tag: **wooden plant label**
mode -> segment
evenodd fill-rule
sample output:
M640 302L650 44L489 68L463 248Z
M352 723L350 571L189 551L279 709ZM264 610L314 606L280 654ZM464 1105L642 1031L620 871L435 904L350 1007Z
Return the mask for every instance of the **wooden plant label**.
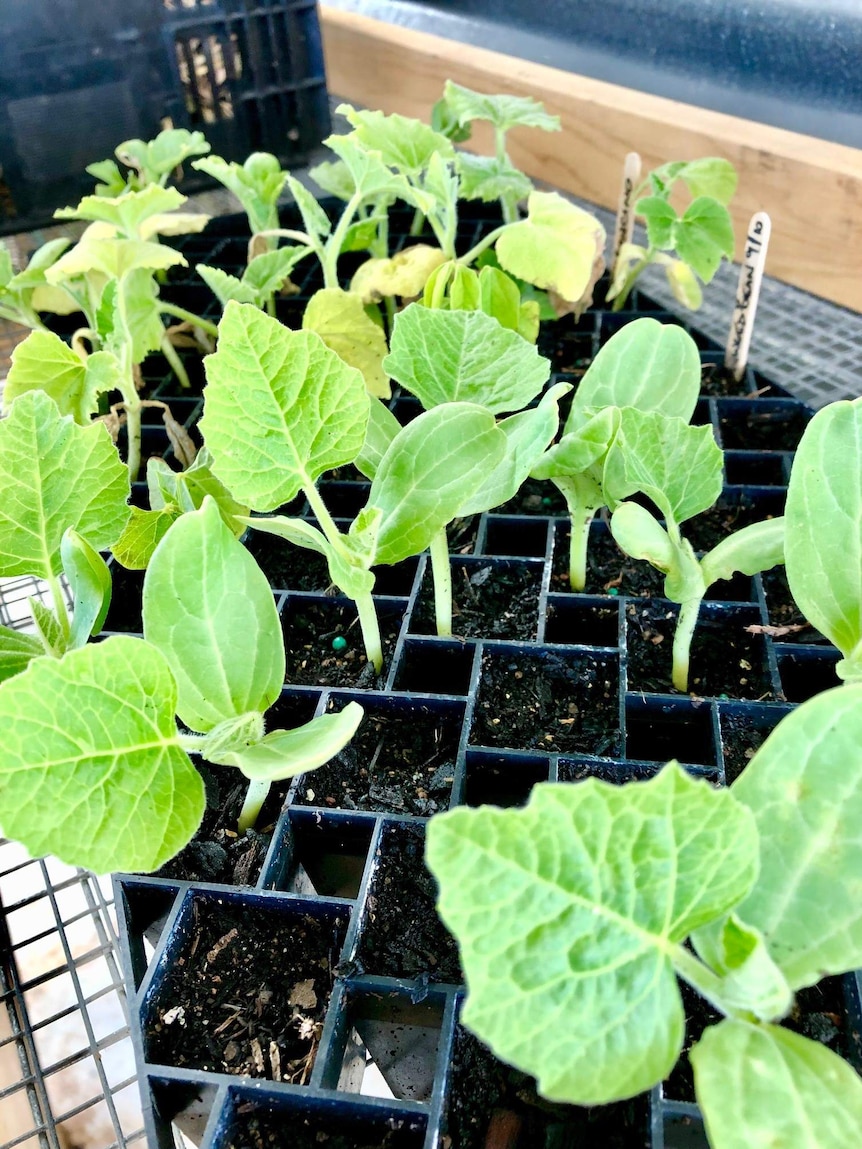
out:
M758 212L753 215L749 224L745 248L741 266L734 311L726 346L724 365L737 381L741 380L746 368L771 229L771 220L766 212Z
M632 239L635 219L633 200L635 190L640 182L641 170L641 159L638 153L631 152L626 155L623 171L623 177L618 208L612 253L611 268L615 268L623 243L630 243Z

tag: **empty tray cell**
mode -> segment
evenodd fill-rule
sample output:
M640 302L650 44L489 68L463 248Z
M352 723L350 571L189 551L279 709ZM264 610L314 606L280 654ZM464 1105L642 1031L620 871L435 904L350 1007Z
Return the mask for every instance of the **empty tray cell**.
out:
M501 514L518 516L523 515L559 516L567 514L566 502L559 490L549 481L541 481L528 478L513 498L494 510Z
M462 558L453 558L450 563L453 605L452 631L458 637L534 640L537 634L540 593L545 564L537 560L482 558L470 556ZM429 634L436 633L432 569L429 561L425 567L421 587L411 614L409 626L411 633Z
M382 697L356 695L364 708L364 718L350 743L327 764L301 777L297 783L294 800L297 804L416 815L426 817L448 808L455 775L455 767L466 702L441 698L415 699L390 695ZM351 696L334 695L328 707L340 711Z
M578 651L535 647L529 649L512 646L486 650L482 660L479 688L469 740L471 744L522 750L537 749L551 753L586 753L602 756L616 756L620 751L618 660L616 653Z
M728 485L769 486L781 487L788 485L783 454L739 451L726 451L725 456L725 477Z
M647 563L627 556L619 547L611 535L607 525L598 518L591 523L587 551L587 567L585 593L589 595L623 595L635 597L659 595L663 594L664 576ZM582 593L572 591L570 580L570 520L565 517L554 524L553 562L550 590L557 593Z
M401 991L383 991L376 987L365 990L350 987L341 992L335 1035L330 1044L330 1055L322 1075L322 1086L352 1093L420 1102L431 1101L439 1051L446 998L441 994L432 992L417 1003Z
M664 1149L709 1149L702 1118L695 1106L672 1102L662 1104L662 1117L663 1145Z
M455 640L407 637L402 645L395 676L395 690L450 695L466 695L469 689L475 645Z
M626 698L626 758L661 763L674 759L684 764L717 767L719 761L715 741L712 710L711 706L682 699L653 700L631 695Z
M379 565L372 568L375 577L374 594L382 596L409 597L413 587L419 562L418 557L411 557L393 565Z
M583 645L617 648L619 641L619 604L605 600L593 600L581 596L549 595L547 602L544 641L549 644Z
M288 596L282 612L282 621L287 661L286 679L289 684L339 686L379 689L383 683L367 660L356 608L353 602L345 599L296 594ZM406 608L406 600L375 598L384 658L384 677L394 651Z
M719 399L717 404L721 444L726 451L794 451L813 413L804 403L790 399L760 399Z
M324 504L333 518L343 518L351 520L366 506L370 489L370 483L325 481L320 483L318 489Z
M719 725L725 768L726 783L730 785L739 777L769 735L790 710L789 706L736 703L718 703Z
M485 534L481 549L483 554L507 556L544 558L548 548L548 525L545 520L526 516L513 516L487 515L485 521Z
M788 702L801 703L817 694L842 684L834 669L841 656L832 646L822 647L797 646L788 649L776 644L779 674L783 693Z
M557 770L557 781L572 783L594 778L616 785L620 785L633 781L644 781L654 777L660 768L658 765L641 762L620 761L588 758L559 758Z
M547 757L513 752L496 752L476 750L468 750L466 755L464 797L465 804L473 807L488 804L506 808L523 806L528 800L534 784L549 781L549 762Z
M784 644L828 645L828 640L806 620L793 599L783 563L760 575L763 588L770 626L776 628L771 637Z
M142 633L143 628L141 611L144 571L126 569L111 558L109 565L112 583L112 590L110 606L103 627L103 632Z
M358 896L374 828L373 819L335 813L329 814L308 811L294 806L286 812L279 834L281 848L272 869L266 875L264 884L268 888L280 888L296 894L354 899Z
M256 894L196 893L189 896L162 953L142 1006L142 1024L147 1060L161 1064L303 1084L308 1084L350 912L343 906Z
M120 932L125 932L128 938L134 985L139 988L162 934L167 920L173 907L178 887L130 875L116 875L114 879L114 898L118 913L122 918Z

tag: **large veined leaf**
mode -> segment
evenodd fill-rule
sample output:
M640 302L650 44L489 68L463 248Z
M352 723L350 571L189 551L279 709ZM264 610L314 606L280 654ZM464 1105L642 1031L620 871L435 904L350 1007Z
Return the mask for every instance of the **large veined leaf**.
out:
M378 468L369 494L368 505L383 511L374 561L389 564L422 552L439 531L458 514L466 492L478 486L501 459L506 448L506 438L487 409L468 403L446 403L420 415L399 432L388 448Z
M347 364L361 371L368 394L385 399L392 395L388 376L381 365L388 350L384 330L367 313L359 296L336 288L323 288L314 294L308 302L303 316L302 329L316 332L327 346Z
M786 571L793 597L807 619L837 646L845 658L838 666L838 674L846 678L862 677L862 399L833 403L818 412L806 429L793 462L786 504Z
M541 103L529 97L521 97L510 95L488 95L474 91L447 80L444 92L445 102L461 126L477 119L486 120L505 130L517 126L535 127L545 130L560 130L560 120L558 116L548 114Z
M592 281L595 262L603 250L606 236L603 227L595 217L555 193L533 192L528 197L528 218L507 226L498 240L495 249L500 264L505 271L538 287L554 291L565 300L576 301L581 299Z
M734 241L732 220L726 207L708 197L700 197L694 200L674 226L674 240L677 253L697 274L705 282L710 282L724 257L733 259Z
M363 445L368 417L369 399L361 372L343 362L315 332L293 332L255 308L231 302L227 305L219 327L218 351L206 359L207 384L201 430L215 459L215 472L237 499L259 511L269 511L291 500L303 486L312 483L325 471L352 461Z
M461 193L464 199L477 199L486 202L509 198L516 200L525 199L533 189L532 181L525 175L509 163L496 157L476 156L466 153L458 155L458 169L461 179Z
M239 278L226 272L219 268L198 264L196 268L197 272L220 302L224 308L231 300L241 303L259 305L259 294L256 289Z
M691 930L733 906L751 887L757 868L757 839L752 816L729 794L692 779L674 762L651 781L617 786L590 779L580 784L535 786L529 803L523 810L458 809L430 820L426 859L440 886L439 912L458 940L469 990L463 1021L504 1059L538 1078L540 1093L551 1099L592 1105L635 1095L660 1081L675 1063L683 1042L684 1014L674 969L674 955Z
M110 197L94 195L84 197L76 207L59 209L54 215L60 219L77 219L108 223L127 239L144 238L140 230L144 222L154 216L172 212L187 200L176 188L164 188L154 184L139 191L125 193L116 197Z
M295 729L273 731L256 744L237 751L229 751L220 757L220 764L238 767L251 781L275 781L295 776L323 765L342 750L354 735L363 717L363 708L354 702L349 702L339 713L322 715Z
M340 104L336 109L337 113L345 116L354 128L353 136L366 148L379 152L384 163L406 173L416 175L426 168L435 154L450 158L455 153L452 143L443 135L419 120L396 114L387 115L378 110L357 110L349 104Z
M765 742L732 788L737 799L752 810L761 832L761 871L755 887L737 910L740 918L762 932L772 955L794 989L813 984L827 974L845 972L862 964L862 900L859 895L862 851L858 830L862 816L862 685L847 685L816 695L786 717Z
M373 479L382 460L389 446L401 429L400 423L387 406L380 399L372 399L369 408L369 417L366 434L366 438L361 451L354 461L354 465L366 478Z
M522 409L541 389L549 375L550 363L516 332L508 330L483 312L439 310L413 304L398 315L391 338L390 353L383 362L383 368L389 375L416 396L427 410L439 404L453 402L477 403L498 414Z
M387 296L413 297L421 294L432 272L445 262L446 257L440 248L422 244L417 244L397 253L391 258L368 259L356 272L350 284L351 293L356 293L366 303L377 302Z
M0 763L0 820L5 834L19 840L33 856L51 853L70 864L101 872L155 869L185 846L199 825L205 806L203 782L178 743L175 720L176 688L166 660L155 648L139 639L117 636L73 651L62 659L36 658L25 672L0 685L0 724L3 730L3 754Z
M36 636L0 625L0 682L21 673L33 659L45 653L44 645Z
M711 1149L751 1149L762 1146L771 1149L831 1149L862 1144L862 1081L849 1064L822 1044L775 1025L756 1025L730 1018L707 1030L691 1052L697 1099L702 1108Z
M273 251L262 253L254 257L248 265L243 275L243 282L253 288L258 294L259 298L264 299L281 289L295 265L308 255L311 249L306 246L281 246Z
M693 339L677 324L664 325L651 318L641 318L625 326L603 345L581 380L574 396L566 430L573 431L585 421L586 408L633 407L643 411L657 411L689 421L694 411L700 389L701 371L699 352Z
M285 659L280 622L269 583L252 556L225 525L215 501L207 497L201 510L181 516L159 544L151 558L143 586L143 621L145 638L160 650L171 667L178 686L177 714L189 728L204 734L223 721L255 711L263 712L276 700L284 683Z
M645 494L660 508L665 517L679 524L712 506L720 496L722 484L722 452L716 444L711 426L692 427L685 420L653 411L645 412L625 407L621 412L620 431L606 458L603 481L604 491L611 507L636 491Z
M7 418L0 422L0 524L0 575L7 577L26 575L47 578L60 573L60 544L66 528L72 527L97 549L108 549L120 534L129 515L129 475L103 425L77 426L70 416L61 416L54 401L42 391L30 391L17 398Z
M13 350L10 368L3 394L4 406L8 407L18 396L28 391L40 389L50 395L63 415L69 414L81 425L89 424L91 415L98 409L98 394L117 388L119 377L119 363L107 352L96 352L85 361L54 333L47 330L35 329Z
M168 246L156 242L130 239L94 238L85 233L76 245L46 271L46 278L49 284L56 285L80 275L95 272L117 280L134 269L165 270L173 266L187 266L187 262L181 254Z
M377 199L381 197L402 198L412 201L415 197L404 175L392 171L384 161L379 152L366 149L360 142L352 136L330 136L324 142L345 164L355 185L357 195L363 200Z

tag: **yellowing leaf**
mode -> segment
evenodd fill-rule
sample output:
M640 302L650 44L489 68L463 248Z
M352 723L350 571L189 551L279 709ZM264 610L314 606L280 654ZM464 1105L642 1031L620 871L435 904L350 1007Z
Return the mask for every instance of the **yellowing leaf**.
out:
M358 368L362 373L367 390L371 395L381 398L388 398L392 395L389 379L381 366L387 352L385 333L366 313L360 296L337 288L323 288L310 299L303 317L303 329L315 331L329 348L349 365Z
M359 295L364 303L374 303L387 296L415 297L421 293L432 272L447 260L441 249L427 245L420 244L408 248L387 259L369 259L358 269L351 283L351 292Z

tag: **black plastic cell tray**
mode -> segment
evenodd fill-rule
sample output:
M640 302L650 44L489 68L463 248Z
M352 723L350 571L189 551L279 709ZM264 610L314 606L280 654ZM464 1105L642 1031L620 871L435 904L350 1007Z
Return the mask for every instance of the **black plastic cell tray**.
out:
M172 1118L211 1149L303 1144L304 1130L342 1139L337 1145L432 1149L447 1147L447 1107L453 1084L452 1054L464 988L433 953L425 968L387 974L367 965L368 936L381 912L377 899L393 850L419 856L425 818L353 792L349 807L327 792L320 771L292 782L254 889L201 884L122 874L114 880L149 1144L169 1149ZM417 600L428 560L424 555L383 573L377 605L398 636L382 690L287 685L284 700L301 698L308 713L357 699L373 714L421 715L444 724L453 747L452 775L442 790L442 805L523 805L537 781L576 781L590 775L617 782L650 776L674 755L695 775L722 785L743 770L746 758L793 705L834 683L837 652L814 631L751 635L752 696L689 696L632 685L633 617L646 608L658 622L675 611L674 604L598 586L585 594L569 593L554 557L565 548L566 523L548 490L536 487L517 509L500 508L463 525L453 542L456 572L529 569L537 579L538 609L535 631L527 642L484 635L444 640L416 625ZM313 1068L304 1085L269 1081L149 1062L145 1027L164 976L188 943L191 907L198 900L263 904L277 913L346 914L348 923ZM520 655L570 666L590 661L613 678L608 739L599 749L547 750L541 745L487 745L476 733L483 667ZM694 419L710 426L726 452L726 485L721 501L735 525L782 511L793 446L813 413L790 395L749 372L738 396L703 396ZM538 347L554 362L553 380L571 378L618 325L643 313L673 324L682 321L636 293L632 310L620 316L593 309L575 325L571 317L542 331ZM773 621L780 585L760 578L735 580L703 605L703 624L727 634ZM664 1099L660 1086L636 1104L644 1129L631 1135L631 1145L678 1149L706 1145L696 1106ZM241 261L247 235L238 216L180 245L192 259L229 266ZM189 358L196 383L193 396L182 395L158 358L144 365L144 376L159 398L179 398L190 425L199 413L200 366ZM326 588L325 571L308 585L273 585L285 617L311 599L349 608L348 600L319 597ZM348 515L363 503L367 485L344 474L326 483L325 497ZM380 1066L395 1096L383 1098L358 1092L368 1056ZM321 284L310 267L296 297L278 303L283 319L296 326L304 299ZM843 978L847 1034L858 1032L862 1013L856 975ZM494 218L480 211L463 215L459 243L470 246ZM170 291L178 302L201 291L192 271L173 272ZM135 630L139 614L118 602L108 628ZM417 412L414 400L396 395L391 404L403 421ZM720 363L720 349L698 337L705 365ZM392 230L406 236L411 214L395 211ZM128 589L133 602L141 581L118 573ZM596 521L593 541L600 542L608 527ZM779 450L771 446L773 429L784 436ZM292 512L311 513L300 498ZM259 535L252 548L266 551Z

